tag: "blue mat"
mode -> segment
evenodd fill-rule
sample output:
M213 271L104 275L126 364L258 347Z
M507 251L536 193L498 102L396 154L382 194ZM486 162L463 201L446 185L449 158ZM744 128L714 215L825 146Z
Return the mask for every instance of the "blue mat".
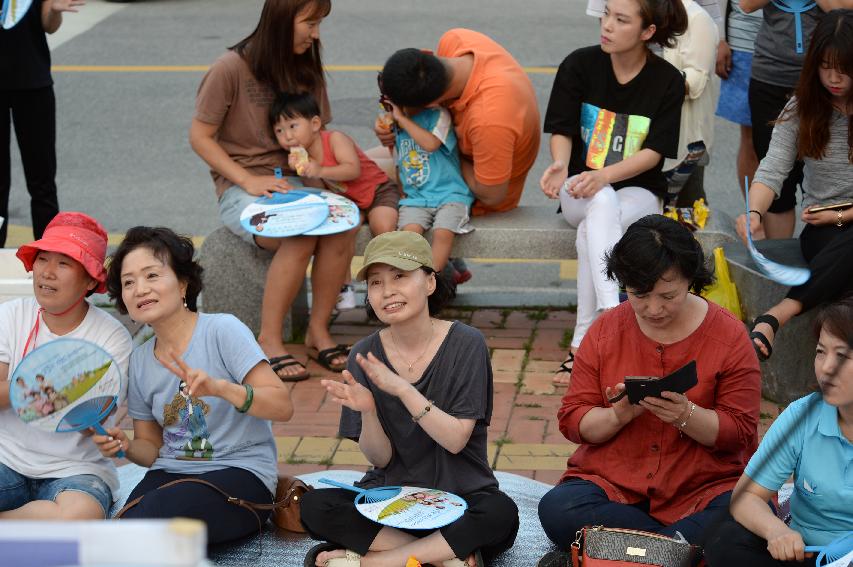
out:
M539 523L537 511L538 502L552 486L510 473L495 472L501 489L515 501L519 509L520 527L514 546L494 561L493 567L514 567L534 564L539 557L553 548ZM261 538L253 537L240 542L210 547L210 561L216 565L228 566L277 567L297 567L302 565L307 552L316 542L303 534L296 534L278 529L269 522ZM119 467L120 490L116 495L117 501L112 510L112 515L121 508L132 490L144 475L147 469L132 464ZM316 487L324 487L316 481L322 476L342 482L351 483L361 478L364 474L355 471L330 470L299 476L306 483Z

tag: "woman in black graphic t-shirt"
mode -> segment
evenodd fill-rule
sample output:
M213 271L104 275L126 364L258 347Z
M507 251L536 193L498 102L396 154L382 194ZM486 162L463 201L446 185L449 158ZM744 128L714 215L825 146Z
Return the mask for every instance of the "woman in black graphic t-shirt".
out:
M626 227L646 215L660 212L667 185L661 169L665 157L676 157L681 107L685 94L685 79L679 71L649 50L648 43L671 47L675 36L686 31L687 17L682 3L665 0L608 0L601 26L601 44L575 50L560 65L553 86L545 119L545 132L551 134L550 146L553 162L542 175L540 186L545 194L561 201L562 213L571 226L577 228L578 294L577 321L569 355L553 379L556 385L569 385L574 356L587 330L601 312L618 305L618 286L604 276L604 253L618 241Z

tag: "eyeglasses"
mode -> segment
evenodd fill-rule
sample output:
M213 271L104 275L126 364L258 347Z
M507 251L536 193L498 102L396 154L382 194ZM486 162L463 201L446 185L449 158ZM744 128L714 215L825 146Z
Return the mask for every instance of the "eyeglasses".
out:
M383 85L382 72L378 72L377 77L377 82L380 93L379 101L382 106L386 112L392 112L393 109L391 103L390 99L384 94L384 89Z

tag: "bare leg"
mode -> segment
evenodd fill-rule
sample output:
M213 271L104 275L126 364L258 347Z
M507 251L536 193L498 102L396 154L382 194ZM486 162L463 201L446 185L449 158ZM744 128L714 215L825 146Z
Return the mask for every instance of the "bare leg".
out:
M388 232L395 231L397 227L398 214L397 209L387 206L377 206L370 211L368 215L368 222L370 227L371 233L375 236Z
M365 155L373 161L388 175L390 179L396 179L397 177L395 160L394 160L390 149L384 146L375 146L364 151Z
M779 303L767 311L767 314L774 316L779 322L779 330L795 316L802 312L802 304L798 301L793 299L785 298ZM752 330L764 334L772 346L775 339L775 335L771 326L766 323L760 323ZM767 356L769 354L763 344L757 339L753 339L754 344Z
M312 303L305 345L321 350L336 346L328 329L330 318L336 302L338 294L349 271L354 249L354 243L358 228L346 232L321 237L318 243L311 272L312 292ZM346 356L342 355L331 360L332 364L342 364L346 362Z
M782 213L773 213L769 212L765 213L763 225L766 238L771 239L780 239L791 238L793 235L796 221L795 212L793 209Z
M317 244L317 237L296 237L277 239L258 237L257 242L264 249L275 251L267 273L261 309L261 325L258 342L267 356L272 358L288 354L283 344L282 328L285 317L304 282L307 266ZM294 375L305 371L299 365L291 365L279 370L279 376Z
M744 188L743 184L745 178L749 178L750 183L753 179L759 162L752 141L752 126L740 125L740 141L737 159L737 173L738 177L737 181L743 195Z
M432 248L434 269L440 273L446 265L450 256L455 234L451 231L446 229L434 228L433 233Z
M91 495L78 491L63 491L57 496L55 501L43 500L34 500L17 509L0 512L0 520L104 520L104 512L100 504Z

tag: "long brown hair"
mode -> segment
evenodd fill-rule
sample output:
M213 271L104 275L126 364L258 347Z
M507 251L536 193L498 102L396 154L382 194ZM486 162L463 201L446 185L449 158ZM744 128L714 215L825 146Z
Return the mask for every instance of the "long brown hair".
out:
M331 0L266 0L257 26L251 34L230 48L243 57L257 80L280 92L307 90L314 92L325 87L325 79L321 59L321 45L319 40L315 41L310 49L300 56L293 52L294 38L294 23L298 14L304 10L310 10L309 18L324 18L331 12Z
M796 100L794 104L789 105L777 122L789 120L795 112L799 120L798 149L798 158L824 159L830 136L830 123L833 113L832 96L821 82L819 73L822 65L826 64L853 78L853 10L845 9L837 9L825 14L814 31L795 92ZM848 160L853 162L853 115L848 120ZM853 88L847 94L845 105L847 109L853 107Z

